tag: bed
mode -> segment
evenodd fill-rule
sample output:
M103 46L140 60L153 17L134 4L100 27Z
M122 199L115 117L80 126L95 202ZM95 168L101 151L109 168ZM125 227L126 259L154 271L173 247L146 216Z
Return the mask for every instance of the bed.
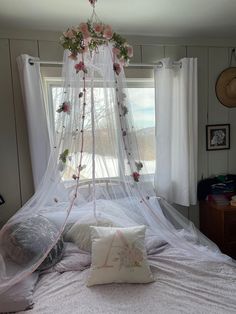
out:
M236 269L233 263L210 261L204 261L198 258L194 259L189 256L183 248L171 246L159 236L153 235L148 228L146 234L146 244L148 259L155 281L148 284L107 284L90 287L86 285L90 269L91 261L91 254L81 250L73 242L65 242L65 249L62 260L52 267L40 272L39 279L35 287L33 298L34 306L25 312L18 313L37 314L51 314L78 313L82 314L93 313L113 314L120 313L189 313L206 313L210 314L225 313L236 313ZM144 224L143 217L133 210L131 219L129 208L130 199L121 199L112 207L110 201L97 200L97 209L100 214L107 214L109 209L110 217L115 215L118 222L118 211L128 226L135 221L139 224ZM64 218L64 204L61 209L59 205L46 216L52 220L59 225ZM68 220L69 225L80 218L92 208L82 204L79 212L73 210ZM135 209L138 205L132 199L132 203Z
M167 245L164 245L148 256L150 264L157 267L151 267L155 278L155 282L148 284L112 284L95 286L90 288L86 287L86 281L88 276L90 256L83 252L77 252L69 253L72 251L66 249L65 258L69 259L72 253L78 262L77 271L71 271L71 265L67 267L63 260L54 268L41 275L36 287L34 294L34 308L26 312L29 314L82 313L101 313L105 314L112 313L206 313L236 313L236 273L234 268L224 263L218 263L210 262L208 263L189 260L181 250L172 248Z

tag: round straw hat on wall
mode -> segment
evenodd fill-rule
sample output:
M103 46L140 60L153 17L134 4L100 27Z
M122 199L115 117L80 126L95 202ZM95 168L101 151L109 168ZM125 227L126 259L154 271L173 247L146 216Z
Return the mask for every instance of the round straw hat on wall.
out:
M228 107L236 107L236 67L230 67L221 72L216 82L216 87L215 85L216 93L217 97L222 104Z

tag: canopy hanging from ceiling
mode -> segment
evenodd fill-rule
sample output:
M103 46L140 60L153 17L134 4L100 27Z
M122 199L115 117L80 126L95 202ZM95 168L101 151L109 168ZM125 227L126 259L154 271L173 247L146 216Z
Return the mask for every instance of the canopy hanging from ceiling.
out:
M157 197L152 185L147 179L145 165L141 159L133 122L132 117L132 108L130 104L123 67L124 63L128 61L131 49L123 39L112 32L111 28L97 22L91 26L91 21L89 25L82 24L77 29L69 30L64 34L64 46L69 48L65 49L62 74L64 82L60 105L55 111L55 134L45 175L35 194L7 223L0 231L0 292L5 290L38 268L42 269L51 265L47 255L57 245L62 245L62 237L65 227L85 217L94 217L95 223L102 219L108 219L113 225L122 227L138 225L147 225L146 238L152 237L184 251L189 258L200 260L222 260L231 262L229 258L221 254L216 246L196 229L192 223L183 217L170 205ZM78 48L77 41L83 34L83 45ZM85 174L91 178L88 182L84 180ZM93 27L94 33L91 40L91 30L89 26ZM101 40L102 33L106 40Z

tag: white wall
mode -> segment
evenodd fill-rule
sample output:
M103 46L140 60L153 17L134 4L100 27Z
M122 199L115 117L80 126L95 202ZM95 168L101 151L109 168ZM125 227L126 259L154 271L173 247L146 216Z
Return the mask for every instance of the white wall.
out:
M197 57L199 66L199 178L222 173L236 173L236 109L228 109L220 104L215 95L215 82L219 74L228 64L231 49L236 46L236 40L216 40L186 39L127 36L130 43L134 45L134 63L148 63L157 62L160 58L167 57L178 59L185 57ZM6 200L5 204L0 207L0 224L7 220L33 193L33 185L28 143L26 124L15 57L24 53L40 57L41 60L47 60L62 61L63 50L58 43L59 33L47 32L18 32L0 31L0 145L1 149L0 160L0 192ZM231 123L231 149L225 151L207 152L205 148L205 124ZM180 211L198 225L198 207L187 208L179 207Z

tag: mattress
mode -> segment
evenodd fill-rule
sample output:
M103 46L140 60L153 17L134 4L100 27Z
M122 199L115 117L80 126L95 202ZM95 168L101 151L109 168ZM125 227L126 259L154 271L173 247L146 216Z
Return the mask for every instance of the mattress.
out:
M215 313L236 313L236 269L228 264L212 262L201 262L188 259L182 251L169 247L167 247L157 253L149 257L150 264L155 277L155 282L148 284L112 284L95 286L90 288L86 287L86 281L88 276L89 268L84 267L76 271L65 271L61 273L59 269L52 269L51 272L43 274L38 283L34 295L34 308L26 312L29 314L51 314L78 313L82 314L93 313L113 314L120 313L153 313L157 314L174 313L184 313L188 314L193 313Z

